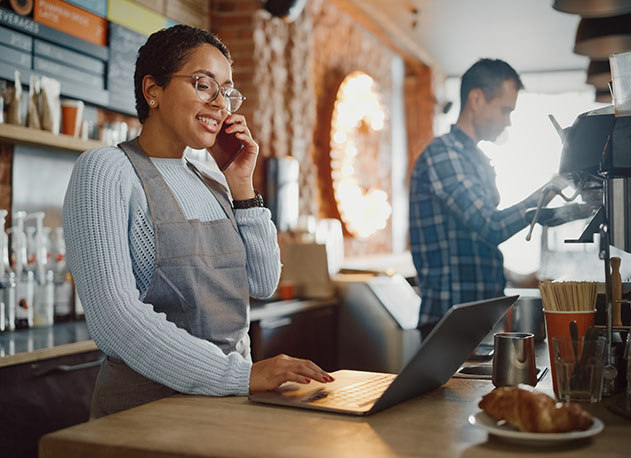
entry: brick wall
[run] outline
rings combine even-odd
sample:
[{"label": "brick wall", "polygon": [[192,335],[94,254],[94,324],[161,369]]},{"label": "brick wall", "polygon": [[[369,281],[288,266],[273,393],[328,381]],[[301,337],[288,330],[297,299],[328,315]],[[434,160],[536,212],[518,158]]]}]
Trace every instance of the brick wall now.
[{"label": "brick wall", "polygon": [[[230,50],[233,62],[233,80],[236,86],[247,98],[239,112],[245,115],[249,126],[255,139],[260,145],[260,129],[255,124],[255,113],[259,104],[259,92],[256,87],[253,77],[255,71],[254,16],[260,9],[260,2],[253,0],[212,0],[210,4],[210,31],[218,35]],[[255,172],[254,182],[255,188],[264,191],[264,151],[261,147],[261,154]]]},{"label": "brick wall", "polygon": [[[213,0],[210,7],[210,30],[218,35],[230,49],[233,57],[233,75],[236,85],[248,98],[242,109],[261,151],[254,184],[259,190],[265,187],[265,158],[291,155],[300,162],[300,214],[322,217],[339,217],[334,200],[330,174],[329,141],[330,120],[335,94],[345,75],[357,70],[365,71],[378,83],[383,102],[389,101],[392,85],[391,66],[395,53],[355,20],[326,0],[311,0],[297,20],[288,24],[262,11],[259,2],[251,0]],[[410,165],[422,146],[431,138],[434,101],[431,90],[431,69],[409,66],[405,84],[406,112]],[[391,230],[390,225],[365,241],[346,237],[345,248],[348,255],[391,252]],[[374,184],[384,190],[391,189],[390,127],[387,119],[382,148],[372,171]]]}]

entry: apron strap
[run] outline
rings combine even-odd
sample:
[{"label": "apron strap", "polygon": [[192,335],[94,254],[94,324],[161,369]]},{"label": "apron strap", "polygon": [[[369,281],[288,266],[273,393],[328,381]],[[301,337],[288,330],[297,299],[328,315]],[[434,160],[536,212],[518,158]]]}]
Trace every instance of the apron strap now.
[{"label": "apron strap", "polygon": [[238,227],[234,215],[227,188],[223,184],[199,170],[187,157],[186,159],[187,165],[206,185],[213,194],[222,207],[228,218],[237,232],[238,232]]},{"label": "apron strap", "polygon": [[152,218],[156,223],[166,221],[181,221],[186,220],[186,218],[164,179],[142,148],[137,138],[127,142],[123,142],[118,145],[125,153],[129,159],[137,173],[144,189],[146,198]]}]

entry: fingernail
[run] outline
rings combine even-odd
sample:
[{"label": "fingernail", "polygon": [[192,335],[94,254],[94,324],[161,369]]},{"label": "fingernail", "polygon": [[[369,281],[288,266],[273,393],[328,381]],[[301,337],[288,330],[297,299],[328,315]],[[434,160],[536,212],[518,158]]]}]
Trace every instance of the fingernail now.
[{"label": "fingernail", "polygon": [[310,383],[311,380],[309,378],[305,378],[305,383],[308,383],[306,384]]}]

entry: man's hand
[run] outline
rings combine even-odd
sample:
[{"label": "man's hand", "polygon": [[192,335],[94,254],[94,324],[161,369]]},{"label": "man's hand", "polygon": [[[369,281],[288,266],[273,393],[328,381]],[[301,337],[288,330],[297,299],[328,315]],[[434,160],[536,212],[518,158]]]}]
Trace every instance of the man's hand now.
[{"label": "man's hand", "polygon": [[277,388],[285,382],[290,381],[304,384],[310,383],[311,379],[324,383],[333,381],[334,379],[310,360],[294,358],[282,354],[274,357],[257,362],[252,365],[250,380],[250,393],[271,390]]},{"label": "man's hand", "polygon": [[545,193],[543,197],[543,201],[541,203],[542,207],[544,207],[556,196],[560,194],[562,190],[568,186],[568,183],[566,179],[558,175],[554,175],[548,182],[532,194],[531,196],[536,198],[539,202],[542,197],[542,193]]},{"label": "man's hand", "polygon": [[[554,227],[574,220],[587,218],[593,216],[595,212],[599,207],[591,204],[571,204],[560,207],[542,209],[539,215],[537,222],[543,226]],[[530,210],[525,213],[528,217]]]}]

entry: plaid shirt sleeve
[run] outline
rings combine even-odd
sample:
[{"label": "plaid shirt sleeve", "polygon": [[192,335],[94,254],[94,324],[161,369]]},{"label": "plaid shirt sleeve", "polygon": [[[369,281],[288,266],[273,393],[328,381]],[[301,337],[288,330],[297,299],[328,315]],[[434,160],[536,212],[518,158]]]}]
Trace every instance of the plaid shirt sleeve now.
[{"label": "plaid shirt sleeve", "polygon": [[444,205],[449,211],[453,212],[460,221],[473,232],[477,233],[482,240],[494,245],[498,245],[525,227],[529,222],[525,216],[525,210],[537,204],[537,196],[530,196],[526,199],[508,208],[501,210],[497,210],[494,196],[495,182],[486,182],[476,173],[472,173],[476,166],[469,159],[459,152],[447,147],[434,150],[427,157],[427,170],[431,188],[434,194]]}]

